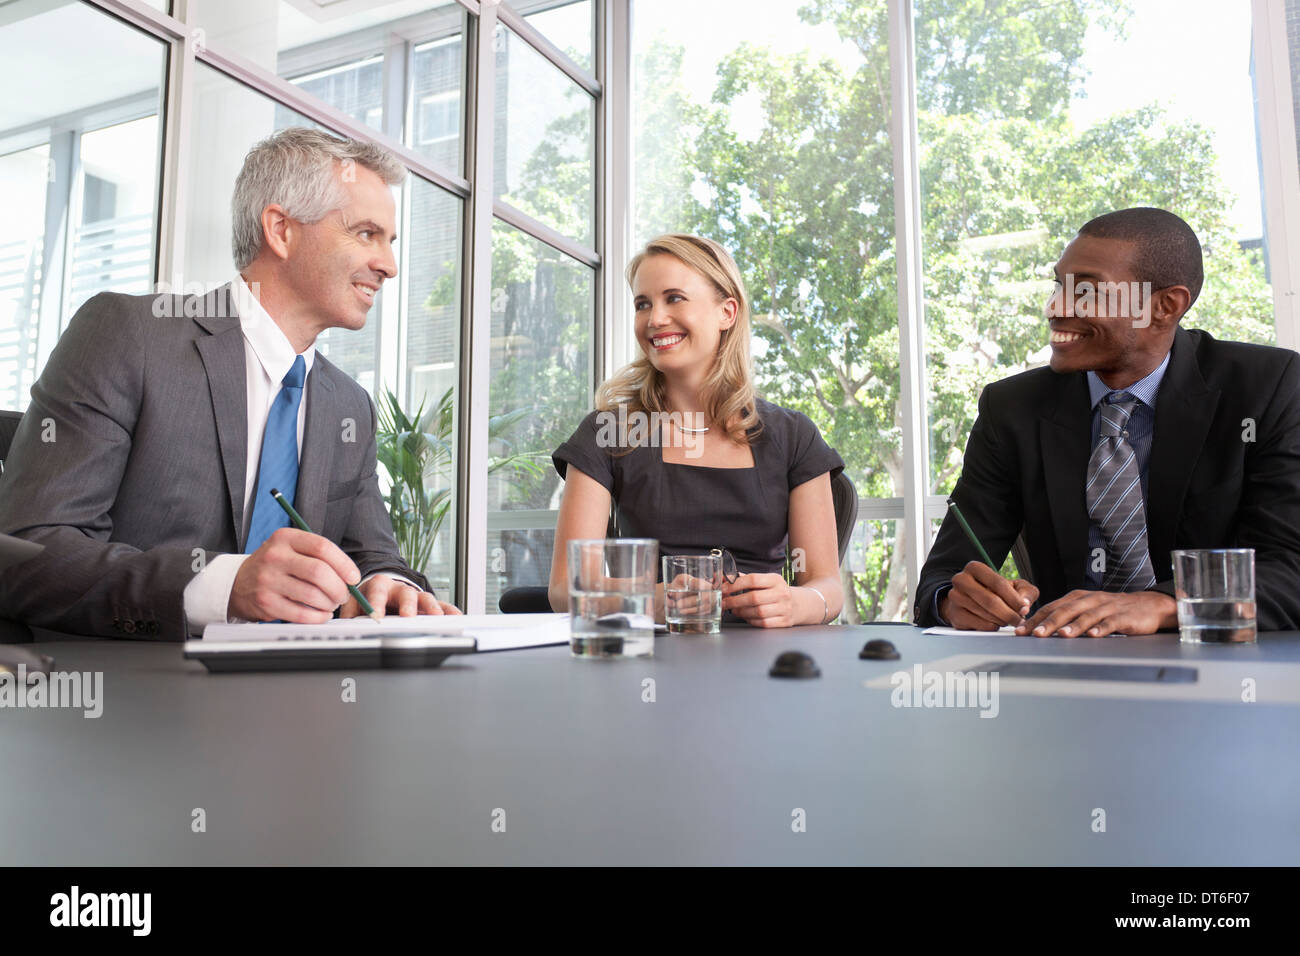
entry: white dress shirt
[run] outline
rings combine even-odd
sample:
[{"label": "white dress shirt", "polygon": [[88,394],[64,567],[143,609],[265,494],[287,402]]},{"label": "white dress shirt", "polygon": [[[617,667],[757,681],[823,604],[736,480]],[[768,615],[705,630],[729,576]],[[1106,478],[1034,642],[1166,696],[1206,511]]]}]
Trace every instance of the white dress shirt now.
[{"label": "white dress shirt", "polygon": [[[296,357],[295,350],[285,334],[265,310],[239,275],[232,282],[232,298],[239,317],[244,340],[246,372],[247,445],[245,490],[241,539],[247,534],[251,520],[264,433],[269,412]],[[228,618],[227,611],[235,577],[247,554],[222,554],[215,557],[187,586],[183,594],[184,609],[191,632],[200,633],[208,624],[237,619]],[[298,410],[297,441],[300,459],[309,390],[305,379],[303,394]],[[314,343],[302,353],[307,374],[311,371],[315,352]]]}]

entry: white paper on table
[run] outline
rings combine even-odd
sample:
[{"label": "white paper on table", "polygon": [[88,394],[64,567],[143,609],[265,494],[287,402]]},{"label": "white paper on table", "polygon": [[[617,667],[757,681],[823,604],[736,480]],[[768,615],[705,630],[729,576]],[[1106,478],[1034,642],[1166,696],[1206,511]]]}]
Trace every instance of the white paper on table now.
[{"label": "white paper on table", "polygon": [[[997,634],[1015,636],[1015,626],[1008,625],[1001,627],[995,631],[964,630],[939,626],[923,630],[924,635],[975,637],[985,637]],[[1114,632],[1107,637],[1126,637],[1131,635],[1120,632]]]},{"label": "white paper on table", "polygon": [[342,641],[386,635],[474,637],[480,652],[563,644],[570,640],[570,614],[543,613],[539,614],[447,615],[387,616],[377,621],[366,616],[333,620],[322,624],[250,623],[209,625],[204,632],[203,641],[278,641],[327,640]]},{"label": "white paper on table", "polygon": [[925,629],[922,634],[941,636],[969,636],[984,637],[996,634],[1015,634],[1015,627],[1007,625],[1000,628],[996,631],[963,630],[949,627],[938,626]]}]

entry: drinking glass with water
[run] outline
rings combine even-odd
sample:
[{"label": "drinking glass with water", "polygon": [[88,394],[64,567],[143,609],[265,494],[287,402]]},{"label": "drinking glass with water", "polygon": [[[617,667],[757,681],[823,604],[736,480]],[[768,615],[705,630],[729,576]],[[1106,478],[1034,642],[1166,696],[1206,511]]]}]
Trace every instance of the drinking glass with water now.
[{"label": "drinking glass with water", "polygon": [[570,581],[571,653],[577,657],[636,657],[653,656],[657,543],[654,539],[625,539],[571,540],[568,545],[568,569]]},{"label": "drinking glass with water", "polygon": [[1172,552],[1180,641],[1187,643],[1256,643],[1256,611],[1253,549],[1211,549],[1207,550],[1176,550]]},{"label": "drinking glass with water", "polygon": [[665,595],[665,619],[669,633],[720,634],[722,603],[723,559],[720,550],[707,555],[685,556],[683,555],[662,557]]}]

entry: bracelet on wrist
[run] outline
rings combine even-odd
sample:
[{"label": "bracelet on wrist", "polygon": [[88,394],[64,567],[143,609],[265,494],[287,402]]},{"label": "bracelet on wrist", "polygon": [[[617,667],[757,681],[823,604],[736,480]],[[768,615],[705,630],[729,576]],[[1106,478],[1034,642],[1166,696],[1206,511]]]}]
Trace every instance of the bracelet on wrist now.
[{"label": "bracelet on wrist", "polygon": [[803,587],[808,590],[812,590],[823,601],[823,614],[821,619],[818,623],[821,625],[827,624],[827,620],[830,616],[829,605],[825,596],[819,589],[811,586],[804,585]]}]

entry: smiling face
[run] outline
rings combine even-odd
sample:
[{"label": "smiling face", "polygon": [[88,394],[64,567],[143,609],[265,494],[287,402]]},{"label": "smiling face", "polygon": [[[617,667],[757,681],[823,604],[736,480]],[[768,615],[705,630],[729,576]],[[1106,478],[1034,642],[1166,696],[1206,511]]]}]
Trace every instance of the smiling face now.
[{"label": "smiling face", "polygon": [[298,303],[319,331],[334,327],[361,330],[384,279],[395,277],[397,270],[393,247],[396,237],[395,205],[390,189],[378,174],[358,164],[350,168],[353,175],[343,177],[341,165],[334,170],[346,199],[343,205],[312,225],[290,220],[286,234],[287,255],[282,273]]},{"label": "smiling face", "polygon": [[1112,388],[1121,388],[1139,380],[1159,365],[1169,348],[1180,313],[1170,317],[1168,295],[1143,287],[1134,268],[1135,243],[1079,234],[1065,249],[1055,267],[1056,288],[1045,309],[1050,326],[1051,368],[1058,373],[1093,370]]},{"label": "smiling face", "polygon": [[652,254],[642,260],[633,278],[632,285],[636,315],[635,329],[638,342],[652,365],[666,375],[701,376],[709,371],[717,357],[723,331],[734,325],[738,304],[735,298],[720,298],[718,291],[709,280],[672,255]]}]

